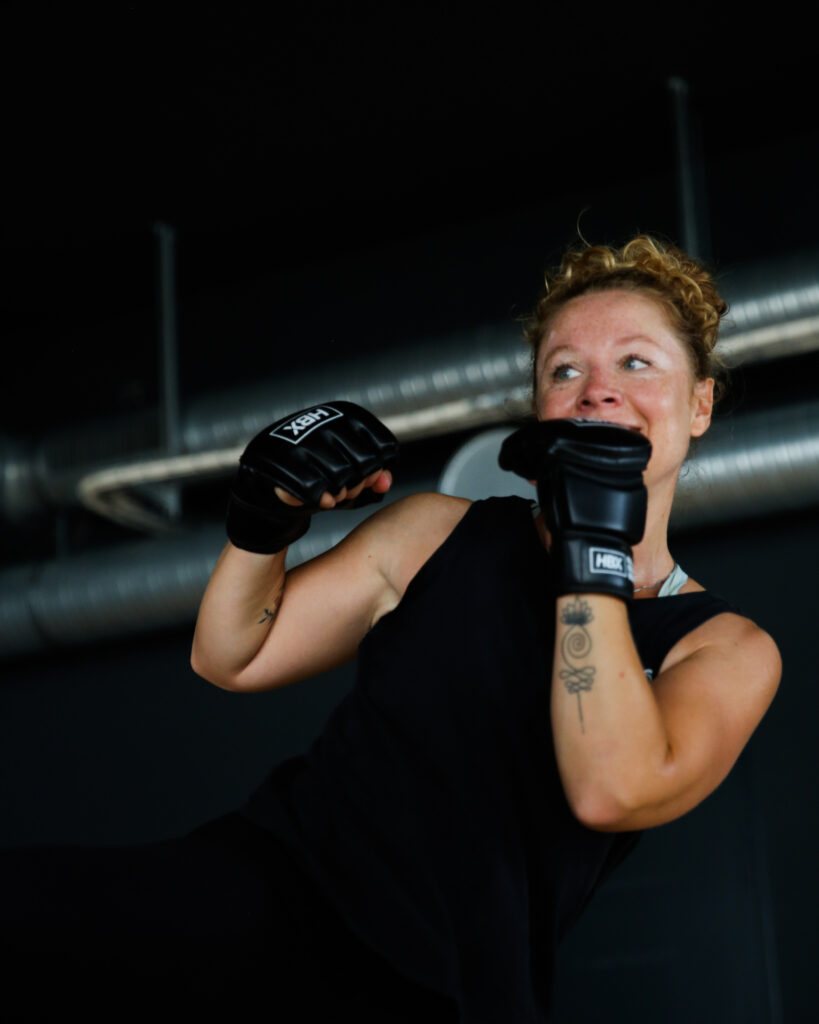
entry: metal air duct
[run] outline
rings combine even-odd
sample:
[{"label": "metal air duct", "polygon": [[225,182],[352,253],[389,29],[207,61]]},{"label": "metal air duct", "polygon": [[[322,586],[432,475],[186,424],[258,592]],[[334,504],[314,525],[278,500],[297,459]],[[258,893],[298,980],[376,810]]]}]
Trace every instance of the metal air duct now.
[{"label": "metal air duct", "polygon": [[[139,483],[186,479],[231,471],[241,446],[264,425],[295,409],[334,398],[346,398],[368,407],[385,421],[403,442],[504,421],[526,413],[528,406],[529,352],[515,323],[457,333],[358,362],[314,368],[278,380],[191,401],[182,416],[182,456],[170,456],[159,450],[159,427],[150,414],[65,428],[46,437],[36,446],[0,444],[0,514],[13,523],[45,513],[49,507],[81,502],[101,513],[136,526],[154,528],[160,523],[156,516],[144,515],[132,498]],[[720,350],[731,365],[787,356],[819,348],[819,254],[793,256],[770,265],[744,268],[717,278],[732,308],[722,330]]]},{"label": "metal air duct", "polygon": [[[206,582],[226,538],[221,526],[172,539],[144,540],[41,565],[17,567],[0,571],[0,656],[7,658],[59,646],[74,645],[168,627],[192,625]],[[819,505],[819,401],[718,422],[701,441],[695,456],[684,465],[671,523],[674,529],[704,528],[710,524]],[[354,512],[321,514],[308,534],[291,548],[288,565],[295,565],[328,549],[373,510],[370,506]],[[391,501],[411,492],[436,489],[436,481],[420,481],[411,487],[403,485],[390,494]],[[501,437],[482,456],[487,467],[493,467]],[[464,496],[479,497],[494,491],[490,480],[483,491],[463,490]],[[531,489],[522,480],[520,493],[532,496]]]}]

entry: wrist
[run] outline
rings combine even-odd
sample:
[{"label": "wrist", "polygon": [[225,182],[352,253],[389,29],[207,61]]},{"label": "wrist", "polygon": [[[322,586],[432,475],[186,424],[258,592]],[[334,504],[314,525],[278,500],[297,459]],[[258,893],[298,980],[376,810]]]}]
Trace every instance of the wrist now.
[{"label": "wrist", "polygon": [[628,601],[633,598],[634,572],[631,546],[623,540],[608,534],[579,533],[571,531],[554,531],[552,535],[550,554],[553,566],[553,579],[557,594],[588,593],[608,594]]},{"label": "wrist", "polygon": [[244,500],[233,491],[229,499],[226,521],[226,532],[231,543],[236,547],[253,553],[269,555],[279,553],[308,532],[312,514],[301,507],[295,508],[280,502],[280,508],[262,509]]}]

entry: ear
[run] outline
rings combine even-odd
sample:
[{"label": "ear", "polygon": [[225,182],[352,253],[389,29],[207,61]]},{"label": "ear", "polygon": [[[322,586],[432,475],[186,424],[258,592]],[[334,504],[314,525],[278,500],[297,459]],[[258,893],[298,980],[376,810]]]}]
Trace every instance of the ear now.
[{"label": "ear", "polygon": [[714,381],[712,377],[695,383],[692,394],[692,413],[690,433],[690,437],[700,437],[706,432],[710,425],[713,406],[713,399]]}]

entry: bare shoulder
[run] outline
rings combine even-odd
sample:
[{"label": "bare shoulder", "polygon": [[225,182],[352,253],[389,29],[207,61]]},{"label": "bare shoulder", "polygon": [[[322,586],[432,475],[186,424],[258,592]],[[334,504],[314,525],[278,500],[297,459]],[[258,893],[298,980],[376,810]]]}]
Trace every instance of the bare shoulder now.
[{"label": "bare shoulder", "polygon": [[361,522],[331,549],[289,570],[275,621],[262,647],[245,669],[231,680],[231,689],[249,692],[272,689],[325,672],[352,659],[362,639],[382,616],[397,606],[410,580],[439,545],[445,541],[472,502],[433,493],[419,493],[385,505]]},{"label": "bare shoulder", "polygon": [[306,586],[323,591],[345,579],[349,600],[354,600],[351,587],[361,592],[363,604],[371,607],[376,619],[396,605],[417,570],[446,539],[471,505],[472,501],[431,492],[421,492],[397,500],[381,507],[361,522],[330,550],[288,572],[289,595]]},{"label": "bare shoulder", "polygon": [[764,687],[771,687],[775,690],[780,680],[782,665],[780,653],[772,636],[749,618],[732,612],[723,612],[709,619],[684,636],[668,653],[661,667],[661,673],[688,659],[705,656],[716,661],[721,661],[750,682],[756,680]]},{"label": "bare shoulder", "polygon": [[372,521],[373,543],[380,568],[392,592],[386,603],[395,606],[403,595],[409,583],[421,567],[450,535],[472,504],[470,500],[432,492],[422,492],[398,500],[385,507]]},{"label": "bare shoulder", "polygon": [[444,523],[449,522],[454,526],[460,520],[472,503],[469,499],[461,498],[435,492],[419,492],[392,502],[379,510],[377,515],[383,524],[400,525],[404,527],[411,526],[415,523],[429,526],[436,522]]},{"label": "bare shoulder", "polygon": [[718,614],[692,631],[672,649],[651,685],[666,736],[667,746],[662,771],[649,772],[645,777],[646,790],[633,802],[633,809],[617,820],[616,831],[649,828],[676,819],[698,805],[725,779],[769,708],[780,682],[781,662],[774,640],[751,620],[732,612]]}]

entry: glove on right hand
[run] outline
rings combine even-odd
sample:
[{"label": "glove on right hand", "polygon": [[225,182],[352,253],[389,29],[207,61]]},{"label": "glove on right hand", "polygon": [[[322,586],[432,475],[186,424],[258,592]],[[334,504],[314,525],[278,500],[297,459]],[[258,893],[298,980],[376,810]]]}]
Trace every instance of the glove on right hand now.
[{"label": "glove on right hand", "polygon": [[[398,442],[386,426],[366,409],[348,401],[336,401],[295,412],[267,427],[251,440],[240,459],[239,468],[231,490],[227,518],[227,535],[235,546],[254,552],[270,554],[281,550],[305,534],[324,491],[336,493],[345,487],[353,487],[375,471],[389,468],[398,457]],[[367,488],[355,499],[340,503],[336,508],[355,508],[381,500],[383,496]],[[277,485],[305,503],[301,506],[287,505],[274,493]]]},{"label": "glove on right hand", "polygon": [[631,546],[643,538],[648,495],[641,477],[651,455],[651,442],[635,430],[602,421],[583,419],[557,419],[527,424],[504,441],[499,458],[499,465],[536,481],[539,501],[552,539],[551,557],[555,566],[555,580],[559,593],[583,592],[612,594],[629,600],[633,595],[633,570]]}]

